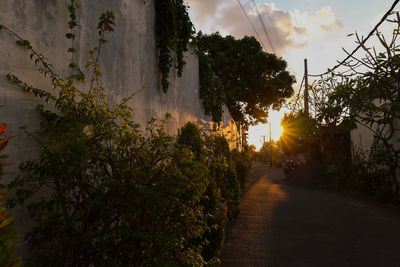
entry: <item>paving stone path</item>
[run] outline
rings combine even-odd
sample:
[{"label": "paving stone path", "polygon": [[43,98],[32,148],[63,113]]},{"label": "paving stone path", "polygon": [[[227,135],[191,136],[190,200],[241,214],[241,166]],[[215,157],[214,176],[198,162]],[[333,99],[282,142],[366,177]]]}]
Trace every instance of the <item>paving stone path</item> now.
[{"label": "paving stone path", "polygon": [[400,267],[400,215],[393,211],[349,197],[320,190],[288,186],[281,183],[284,176],[280,169],[268,167],[260,163],[256,163],[252,170],[248,188],[243,197],[241,215],[227,228],[227,237],[222,257],[222,266],[355,266]]}]

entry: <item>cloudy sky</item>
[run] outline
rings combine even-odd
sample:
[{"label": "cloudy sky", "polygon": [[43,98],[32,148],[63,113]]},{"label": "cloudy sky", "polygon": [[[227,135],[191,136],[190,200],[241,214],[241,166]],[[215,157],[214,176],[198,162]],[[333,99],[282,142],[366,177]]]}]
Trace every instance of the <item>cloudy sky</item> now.
[{"label": "cloudy sky", "polygon": [[[343,59],[346,55],[343,51],[342,47],[351,52],[355,46],[354,37],[348,37],[347,35],[356,31],[360,34],[367,35],[393,3],[393,0],[286,0],[275,1],[261,0],[240,0],[244,10],[240,6],[238,0],[186,0],[190,7],[189,12],[196,29],[208,33],[218,31],[223,35],[232,35],[239,38],[249,34],[261,39],[266,51],[283,57],[288,63],[288,68],[296,77],[298,82],[301,82],[304,70],[304,58],[308,59],[309,74],[316,74],[321,73],[334,66],[337,60]],[[270,120],[273,125],[278,125],[283,112],[271,114]],[[259,131],[266,131],[253,129],[251,138],[253,143],[261,140]],[[260,20],[262,20],[265,26],[261,25]],[[246,12],[248,20],[244,13]]]}]

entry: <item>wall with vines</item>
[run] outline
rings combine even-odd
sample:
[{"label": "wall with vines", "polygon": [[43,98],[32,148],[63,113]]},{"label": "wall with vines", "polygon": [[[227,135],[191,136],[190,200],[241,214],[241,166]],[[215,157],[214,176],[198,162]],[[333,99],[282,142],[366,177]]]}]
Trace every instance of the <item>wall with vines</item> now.
[{"label": "wall with vines", "polygon": [[[159,62],[156,38],[156,0],[142,1],[104,0],[94,1],[84,0],[78,1],[79,7],[74,11],[76,16],[75,20],[76,26],[69,32],[68,23],[71,19],[67,10],[68,1],[61,0],[45,1],[27,1],[1,0],[0,5],[0,23],[8,27],[26,39],[64,75],[79,75],[79,70],[86,71],[85,64],[88,60],[88,52],[95,47],[98,36],[96,29],[99,15],[106,10],[112,10],[116,16],[114,31],[108,41],[100,59],[103,75],[101,79],[111,103],[120,103],[124,97],[146,85],[147,89],[137,94],[132,104],[135,120],[144,127],[152,117],[159,117],[167,112],[171,113],[172,118],[166,126],[167,133],[173,134],[188,121],[196,121],[206,125],[210,119],[204,114],[199,96],[199,79],[198,58],[194,53],[182,51],[186,64],[181,64],[182,72],[172,67],[169,74],[169,87],[167,93],[163,92],[160,80]],[[29,57],[29,52],[15,45],[15,41],[4,32],[0,30],[0,103],[3,107],[0,111],[0,122],[7,120],[9,126],[19,136],[4,152],[10,155],[10,162],[16,163],[13,167],[16,172],[18,163],[38,155],[39,147],[18,128],[25,125],[33,132],[40,130],[40,114],[35,110],[38,103],[34,96],[27,94],[7,80],[6,74],[10,72],[20,77],[24,77],[24,81],[38,88],[51,88],[51,83],[37,72],[37,67]],[[235,142],[235,133],[229,115],[225,114],[225,122],[221,125],[228,125],[225,135]],[[24,216],[17,216],[16,223],[19,232],[23,232],[30,228]],[[75,64],[72,68],[67,68],[71,58]],[[172,66],[177,65],[176,57],[172,56]],[[67,50],[73,46],[75,53],[68,53]],[[67,40],[65,34],[70,32],[73,36]]]},{"label": "wall with vines", "polygon": [[[198,61],[197,56],[190,52],[185,52],[181,43],[190,36],[182,33],[191,29],[180,29],[181,34],[175,35],[177,42],[171,45],[179,53],[171,53],[171,66],[168,77],[168,93],[163,93],[162,79],[165,75],[161,69],[159,56],[162,47],[156,42],[167,38],[160,34],[163,30],[156,27],[157,17],[162,15],[156,14],[156,4],[163,1],[113,1],[112,5],[108,0],[93,1],[83,0],[78,2],[80,6],[77,10],[77,25],[74,29],[75,38],[70,40],[77,51],[73,56],[78,68],[84,70],[88,52],[94,45],[93,40],[97,40],[96,21],[101,12],[108,9],[112,10],[116,17],[116,25],[113,37],[108,42],[100,63],[104,68],[103,79],[112,102],[118,103],[126,93],[135,91],[146,85],[148,89],[137,95],[133,105],[138,122],[144,125],[148,119],[161,115],[168,111],[172,114],[172,119],[166,130],[171,134],[176,133],[176,129],[188,121],[207,120],[198,96],[199,88]],[[10,0],[0,2],[0,22],[13,29],[31,42],[39,51],[43,51],[47,58],[57,58],[57,62],[51,62],[59,69],[64,66],[71,56],[67,51],[71,44],[65,44],[65,34],[67,30],[68,15],[66,9],[67,2],[59,0],[54,1],[21,3]],[[28,73],[33,71],[22,53],[6,52],[15,50],[13,43],[2,36],[0,41],[2,66],[0,68],[2,74],[7,73],[12,67],[17,65],[21,72]],[[38,87],[43,87],[42,81],[32,73],[28,75]],[[25,95],[12,96],[20,102],[30,101]],[[22,124],[27,124],[34,119],[25,119],[20,112]],[[2,90],[7,90],[8,94],[17,94],[12,90],[2,85]],[[36,106],[32,103],[31,110]],[[156,37],[156,30],[160,32]],[[64,68],[65,72],[71,71]],[[16,103],[15,107],[20,106]]]}]

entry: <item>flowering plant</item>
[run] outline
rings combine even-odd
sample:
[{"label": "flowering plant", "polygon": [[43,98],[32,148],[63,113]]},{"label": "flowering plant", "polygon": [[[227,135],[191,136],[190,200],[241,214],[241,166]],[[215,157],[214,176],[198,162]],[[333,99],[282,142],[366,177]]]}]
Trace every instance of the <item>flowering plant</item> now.
[{"label": "flowering plant", "polygon": [[[13,223],[13,219],[9,214],[6,207],[1,204],[5,201],[6,186],[0,183],[0,266],[5,266],[9,267],[14,266],[21,266],[21,259],[14,256],[14,253],[17,246],[15,242],[16,236],[16,232],[12,224]],[[8,135],[5,135],[7,129],[7,124],[2,124],[0,127],[0,151],[2,151],[7,145],[10,139],[13,138],[11,130]],[[6,156],[2,155],[0,157],[0,179],[4,172],[4,166],[9,165],[6,161]]]}]

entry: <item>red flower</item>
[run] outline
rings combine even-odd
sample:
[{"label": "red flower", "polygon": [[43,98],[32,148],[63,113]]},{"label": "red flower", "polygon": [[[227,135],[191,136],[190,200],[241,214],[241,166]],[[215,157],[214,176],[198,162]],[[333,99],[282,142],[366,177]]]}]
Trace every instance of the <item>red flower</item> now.
[{"label": "red flower", "polygon": [[7,128],[7,124],[2,124],[4,125],[0,126],[0,135],[4,134]]},{"label": "red flower", "polygon": [[14,164],[12,163],[10,163],[5,160],[3,160],[3,165],[6,166],[10,166]]},{"label": "red flower", "polygon": [[1,212],[0,215],[0,219],[6,218],[5,217],[5,212]]},{"label": "red flower", "polygon": [[165,173],[167,171],[164,169],[162,169],[162,173]]}]

